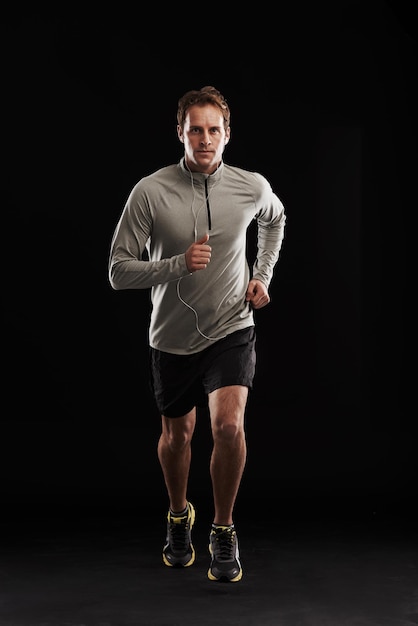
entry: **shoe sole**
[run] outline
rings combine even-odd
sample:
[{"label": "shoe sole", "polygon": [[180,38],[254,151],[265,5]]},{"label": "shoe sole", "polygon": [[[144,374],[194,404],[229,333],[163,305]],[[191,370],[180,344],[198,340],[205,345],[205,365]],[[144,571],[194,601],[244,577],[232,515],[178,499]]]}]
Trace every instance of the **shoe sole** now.
[{"label": "shoe sole", "polygon": [[212,574],[211,569],[209,569],[207,575],[209,579],[209,580],[219,582],[229,582],[233,583],[238,582],[241,580],[243,575],[242,570],[240,572],[236,577],[232,578],[230,578],[226,576],[216,577]]},{"label": "shoe sole", "polygon": [[166,566],[170,567],[179,568],[183,568],[191,566],[194,563],[195,559],[195,551],[193,546],[191,543],[191,557],[189,561],[187,563],[183,564],[179,562],[175,563],[172,563],[168,561],[164,553],[163,554],[163,561]]}]

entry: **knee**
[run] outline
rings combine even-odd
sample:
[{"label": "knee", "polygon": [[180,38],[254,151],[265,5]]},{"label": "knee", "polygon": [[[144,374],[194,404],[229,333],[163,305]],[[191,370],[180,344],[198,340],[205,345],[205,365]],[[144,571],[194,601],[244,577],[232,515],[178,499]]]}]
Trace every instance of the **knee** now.
[{"label": "knee", "polygon": [[168,430],[165,434],[165,438],[167,447],[173,452],[179,452],[190,446],[191,441],[192,437],[192,433],[187,430],[180,430],[172,431]]},{"label": "knee", "polygon": [[212,429],[214,441],[220,441],[231,444],[244,437],[243,429],[237,422],[231,421],[225,421],[219,420],[214,423]]}]

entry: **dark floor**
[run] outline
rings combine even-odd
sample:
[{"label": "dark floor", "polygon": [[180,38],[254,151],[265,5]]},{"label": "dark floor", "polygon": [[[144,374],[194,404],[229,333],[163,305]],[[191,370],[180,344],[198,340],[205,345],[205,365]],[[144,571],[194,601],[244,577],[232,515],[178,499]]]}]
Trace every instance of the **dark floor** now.
[{"label": "dark floor", "polygon": [[341,507],[334,513],[288,508],[287,513],[265,512],[265,517],[254,520],[241,509],[237,525],[244,576],[238,584],[212,583],[206,576],[209,560],[206,546],[211,516],[196,502],[197,516],[193,539],[197,554],[195,565],[184,570],[170,569],[162,565],[161,552],[165,529],[162,509],[150,509],[146,516],[121,508],[118,513],[91,508],[33,515],[3,516],[0,559],[0,626],[202,626],[218,624],[224,626],[405,626],[418,624],[418,534],[414,516],[359,507]]}]

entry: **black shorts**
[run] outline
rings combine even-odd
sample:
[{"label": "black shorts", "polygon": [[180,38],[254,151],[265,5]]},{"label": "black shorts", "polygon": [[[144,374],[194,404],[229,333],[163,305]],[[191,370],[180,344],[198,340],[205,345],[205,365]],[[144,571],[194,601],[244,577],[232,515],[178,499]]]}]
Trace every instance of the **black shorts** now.
[{"label": "black shorts", "polygon": [[207,394],[218,388],[231,385],[243,385],[251,389],[255,372],[256,358],[255,348],[256,338],[255,326],[246,328],[236,331],[217,341],[202,351],[191,355],[177,355],[150,348],[150,384],[159,412],[168,417],[180,417],[192,410],[194,406],[207,407]]}]

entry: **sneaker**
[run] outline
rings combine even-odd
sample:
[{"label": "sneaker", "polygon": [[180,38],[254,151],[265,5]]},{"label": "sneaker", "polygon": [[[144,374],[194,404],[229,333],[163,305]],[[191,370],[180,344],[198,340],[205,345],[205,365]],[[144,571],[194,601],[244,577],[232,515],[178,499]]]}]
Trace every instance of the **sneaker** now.
[{"label": "sneaker", "polygon": [[239,551],[237,535],[234,526],[217,526],[212,528],[209,539],[209,551],[212,558],[208,573],[208,578],[213,581],[217,581],[222,580],[232,582],[238,582],[242,577],[242,570],[239,558]]},{"label": "sneaker", "polygon": [[191,532],[195,519],[195,510],[192,504],[188,501],[188,512],[183,516],[173,516],[169,510],[167,516],[167,530],[166,543],[163,549],[163,560],[166,565],[172,567],[187,567],[193,564],[195,559],[195,551],[191,541]]}]

